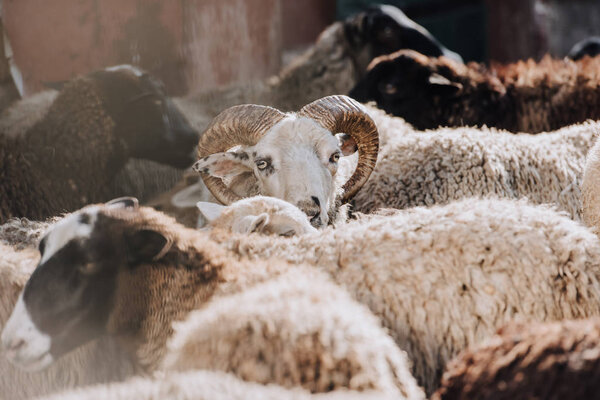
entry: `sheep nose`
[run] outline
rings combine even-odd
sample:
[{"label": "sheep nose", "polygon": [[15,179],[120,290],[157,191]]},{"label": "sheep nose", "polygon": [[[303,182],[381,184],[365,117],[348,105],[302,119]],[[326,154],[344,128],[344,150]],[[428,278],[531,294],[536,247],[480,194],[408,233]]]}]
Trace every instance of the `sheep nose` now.
[{"label": "sheep nose", "polygon": [[320,217],[321,211],[320,202],[318,198],[314,196],[310,196],[312,201],[302,201],[297,203],[297,207],[301,209],[308,217],[312,225],[315,226],[315,222],[320,224]]},{"label": "sheep nose", "polygon": [[18,352],[25,344],[25,340],[21,338],[16,338],[11,341],[3,341],[3,346],[5,349],[7,358],[11,359],[15,359],[14,358]]}]

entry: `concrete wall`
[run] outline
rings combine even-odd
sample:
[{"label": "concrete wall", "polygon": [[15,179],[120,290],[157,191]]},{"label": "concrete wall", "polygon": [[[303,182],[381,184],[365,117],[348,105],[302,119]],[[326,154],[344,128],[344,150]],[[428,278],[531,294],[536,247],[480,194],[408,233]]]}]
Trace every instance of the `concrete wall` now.
[{"label": "concrete wall", "polygon": [[182,0],[178,1],[142,0],[3,0],[2,17],[7,35],[12,47],[15,61],[22,74],[25,94],[31,94],[43,88],[43,82],[64,80],[89,71],[111,65],[126,63],[138,65],[163,79],[170,93],[180,95],[233,82],[266,77],[279,71],[281,55],[281,0]]}]

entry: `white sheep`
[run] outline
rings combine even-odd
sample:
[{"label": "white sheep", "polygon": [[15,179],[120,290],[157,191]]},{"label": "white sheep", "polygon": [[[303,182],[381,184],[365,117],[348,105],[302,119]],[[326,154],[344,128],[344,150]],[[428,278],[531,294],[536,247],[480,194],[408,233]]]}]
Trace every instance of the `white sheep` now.
[{"label": "white sheep", "polygon": [[594,145],[588,153],[586,160],[581,191],[583,219],[587,226],[597,234],[600,234],[600,151],[600,141],[596,141]]},{"label": "white sheep", "polygon": [[211,239],[242,259],[259,260],[273,257],[295,263],[309,263],[329,272],[336,282],[346,287],[355,298],[369,307],[390,330],[399,347],[407,351],[413,364],[413,373],[429,394],[436,388],[446,362],[464,348],[494,333],[498,327],[512,319],[547,321],[600,315],[600,242],[594,234],[576,222],[546,206],[534,206],[522,201],[503,199],[466,199],[443,206],[392,211],[382,216],[366,216],[363,221],[354,221],[342,226],[291,238],[266,237],[258,235],[239,235],[212,225]]},{"label": "white sheep", "polygon": [[[90,206],[68,216],[54,225],[40,242],[41,260],[28,282],[1,334],[7,357],[28,370],[38,370],[51,364],[69,350],[105,334],[117,337],[138,368],[148,372],[162,366],[164,357],[169,354],[167,343],[174,333],[173,322],[186,320],[190,312],[197,309],[188,322],[179,325],[172,346],[175,355],[164,363],[164,368],[184,368],[202,367],[226,370],[248,379],[282,384],[287,387],[300,386],[316,392],[346,387],[361,390],[377,390],[422,400],[423,394],[410,374],[406,357],[367,309],[353,301],[346,292],[329,281],[325,274],[311,267],[292,266],[278,261],[240,263],[207,239],[205,233],[183,228],[171,219],[150,208],[139,208],[132,199],[120,199],[113,203],[102,206]],[[192,350],[205,356],[191,360],[185,356]],[[63,277],[78,276],[79,288],[73,289],[71,280]],[[62,302],[60,294],[64,290],[68,291],[69,302]]]},{"label": "white sheep", "polygon": [[261,196],[253,196],[235,202],[228,206],[219,205],[212,202],[198,202],[197,206],[203,219],[211,225],[237,233],[251,233],[274,234],[282,236],[290,236],[308,233],[316,233],[317,229],[311,225],[306,215],[295,206],[283,200],[271,197]]},{"label": "white sheep", "polygon": [[42,400],[159,400],[167,399],[188,400],[243,400],[250,399],[273,400],[385,400],[398,399],[398,397],[384,393],[372,391],[363,392],[339,390],[323,394],[312,394],[299,388],[287,389],[274,385],[263,385],[243,381],[230,374],[201,370],[179,373],[170,373],[150,378],[134,378],[122,383],[106,385],[98,385],[69,391],[37,399]]},{"label": "white sheep", "polygon": [[509,198],[527,198],[530,202],[538,204],[550,203],[567,212],[576,220],[581,220],[581,196],[580,189],[586,155],[600,131],[600,123],[588,122],[568,127],[552,132],[535,134],[516,134],[485,128],[440,128],[434,131],[416,132],[407,131],[403,120],[378,113],[371,113],[385,142],[381,147],[376,165],[369,179],[354,198],[354,210],[368,214],[382,208],[395,208],[402,209],[423,205],[442,204],[472,196],[478,197],[492,195]]}]

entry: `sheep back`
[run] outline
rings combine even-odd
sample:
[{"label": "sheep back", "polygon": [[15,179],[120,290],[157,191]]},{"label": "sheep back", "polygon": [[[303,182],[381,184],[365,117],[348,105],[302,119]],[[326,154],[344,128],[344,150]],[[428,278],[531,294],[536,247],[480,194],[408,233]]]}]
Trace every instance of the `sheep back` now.
[{"label": "sheep back", "polygon": [[559,399],[588,399],[595,398],[600,390],[600,320],[596,318],[587,320],[564,321],[556,323],[536,324],[513,323],[500,329],[497,335],[487,340],[479,346],[469,349],[448,364],[447,370],[444,374],[441,387],[431,399],[436,400],[465,399],[509,400],[542,399],[548,400]]}]

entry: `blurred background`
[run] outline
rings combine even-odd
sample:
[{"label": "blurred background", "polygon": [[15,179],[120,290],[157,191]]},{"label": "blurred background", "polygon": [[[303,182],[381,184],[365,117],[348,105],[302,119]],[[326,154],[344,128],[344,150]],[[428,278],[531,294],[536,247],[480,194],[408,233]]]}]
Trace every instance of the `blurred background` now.
[{"label": "blurred background", "polygon": [[[179,0],[175,1],[145,0],[2,0],[0,12],[4,39],[0,46],[3,55],[0,76],[4,88],[1,96],[13,96],[16,90],[25,97],[44,88],[44,83],[69,79],[78,74],[111,65],[129,63],[140,66],[164,80],[169,94],[180,96],[233,83],[263,78],[276,73],[290,60],[313,43],[322,30],[337,19],[342,19],[380,2],[369,0]],[[600,35],[600,0],[388,0],[387,4],[398,6],[411,18],[425,27],[445,46],[461,55],[465,61],[507,62],[530,57],[538,59],[546,53],[562,58],[575,42],[592,35]]]}]

